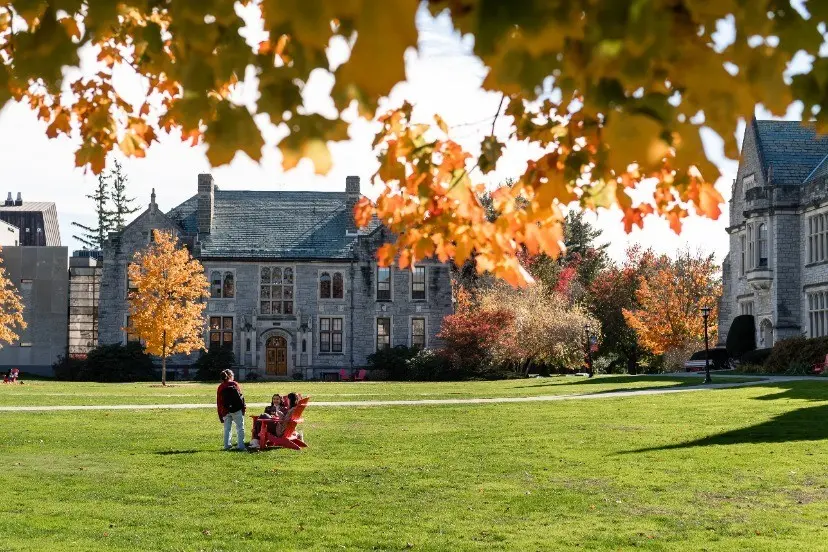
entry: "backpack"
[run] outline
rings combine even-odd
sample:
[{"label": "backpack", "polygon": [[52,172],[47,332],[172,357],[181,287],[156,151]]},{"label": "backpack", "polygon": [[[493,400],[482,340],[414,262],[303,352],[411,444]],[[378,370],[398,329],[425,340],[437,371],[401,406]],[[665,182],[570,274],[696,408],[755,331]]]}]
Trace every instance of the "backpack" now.
[{"label": "backpack", "polygon": [[229,413],[235,412],[245,408],[245,403],[243,395],[237,385],[229,385],[222,390],[222,403]]}]

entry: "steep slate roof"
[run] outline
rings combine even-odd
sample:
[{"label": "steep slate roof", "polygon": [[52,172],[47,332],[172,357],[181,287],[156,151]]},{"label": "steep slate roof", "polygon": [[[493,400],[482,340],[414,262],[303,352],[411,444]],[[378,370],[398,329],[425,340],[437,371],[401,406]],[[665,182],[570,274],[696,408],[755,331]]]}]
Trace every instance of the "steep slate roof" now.
[{"label": "steep slate roof", "polygon": [[[348,219],[351,215],[346,206],[346,194],[342,192],[242,191],[227,191],[215,190],[214,195],[214,215],[210,234],[200,234],[201,258],[346,259],[351,258],[355,236],[346,236]],[[179,224],[187,234],[197,233],[197,196],[193,196],[166,215]],[[377,227],[375,222],[369,231]]]},{"label": "steep slate roof", "polygon": [[754,120],[760,157],[766,177],[768,173],[768,167],[772,167],[770,178],[773,184],[794,185],[804,183],[828,154],[828,136],[821,136],[816,133],[813,124],[790,121]]},{"label": "steep slate roof", "polygon": [[[52,246],[61,246],[57,210],[54,202],[23,202],[22,205],[6,205],[0,204],[0,219],[19,227],[21,231],[20,243],[29,245]],[[36,236],[28,238],[24,236],[26,221],[29,223],[38,226],[42,223],[42,227],[45,240],[36,240]],[[33,239],[38,243],[28,243]],[[30,231],[36,232],[35,228]]]}]

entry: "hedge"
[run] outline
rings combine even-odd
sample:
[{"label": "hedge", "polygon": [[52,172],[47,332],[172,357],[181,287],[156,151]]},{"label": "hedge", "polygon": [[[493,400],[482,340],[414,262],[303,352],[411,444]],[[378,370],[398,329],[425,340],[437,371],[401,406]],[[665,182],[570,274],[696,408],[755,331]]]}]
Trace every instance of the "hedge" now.
[{"label": "hedge", "polygon": [[780,341],[775,344],[770,355],[765,362],[765,367],[769,373],[783,373],[793,370],[801,371],[803,367],[809,367],[824,360],[828,351],[828,337],[824,337],[808,339],[803,337],[797,337]]}]

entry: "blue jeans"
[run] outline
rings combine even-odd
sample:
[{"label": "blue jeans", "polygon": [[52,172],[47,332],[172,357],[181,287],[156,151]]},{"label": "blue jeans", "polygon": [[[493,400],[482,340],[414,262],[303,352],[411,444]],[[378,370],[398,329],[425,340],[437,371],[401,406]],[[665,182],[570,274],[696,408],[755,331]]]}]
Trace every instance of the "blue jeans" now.
[{"label": "blue jeans", "polygon": [[245,434],[244,425],[244,414],[242,410],[238,410],[238,411],[227,414],[224,419],[224,446],[226,449],[231,447],[231,430],[233,423],[235,423],[237,432],[237,446],[239,450],[245,450],[244,439]]}]

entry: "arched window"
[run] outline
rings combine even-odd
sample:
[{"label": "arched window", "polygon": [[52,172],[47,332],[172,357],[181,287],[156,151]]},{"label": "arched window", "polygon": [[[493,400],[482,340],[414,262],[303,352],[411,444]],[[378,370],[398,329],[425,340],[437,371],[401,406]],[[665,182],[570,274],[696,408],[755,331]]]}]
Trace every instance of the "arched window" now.
[{"label": "arched window", "polygon": [[264,266],[261,270],[261,283],[265,284],[269,284],[271,281],[271,275],[270,268]]},{"label": "arched window", "polygon": [[223,298],[234,298],[234,276],[232,272],[226,272],[224,276],[223,291]]},{"label": "arched window", "polygon": [[336,272],[333,276],[333,282],[332,297],[336,299],[343,299],[343,290],[344,286],[342,273]]},{"label": "arched window", "polygon": [[758,252],[758,266],[763,267],[768,267],[768,241],[767,228],[766,224],[763,223],[759,225],[757,235],[758,244],[757,248]]},{"label": "arched window", "polygon": [[748,237],[747,241],[748,243],[748,267],[752,269],[755,264],[754,249],[753,230],[752,226],[748,225],[747,229]]},{"label": "arched window", "polygon": [[284,271],[284,284],[287,285],[291,285],[294,283],[293,272],[292,268],[285,268]]},{"label": "arched window", "polygon": [[325,299],[331,298],[331,275],[327,272],[321,273],[319,282],[320,288],[320,298]]},{"label": "arched window", "polygon": [[211,298],[221,298],[222,286],[222,277],[221,272],[217,271],[213,271],[211,274]]},{"label": "arched window", "polygon": [[307,343],[306,339],[303,339],[302,342],[302,353],[306,353],[307,351]]}]

